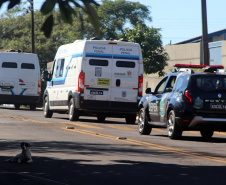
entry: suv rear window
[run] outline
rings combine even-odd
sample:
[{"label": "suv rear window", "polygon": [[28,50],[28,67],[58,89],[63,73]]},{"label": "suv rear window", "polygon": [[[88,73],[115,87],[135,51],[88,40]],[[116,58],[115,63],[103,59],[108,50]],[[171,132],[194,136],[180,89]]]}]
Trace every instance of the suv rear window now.
[{"label": "suv rear window", "polygon": [[226,90],[226,76],[197,76],[194,78],[195,82],[195,87],[197,87],[197,90],[204,91],[210,91],[208,92],[212,91],[221,90]]}]

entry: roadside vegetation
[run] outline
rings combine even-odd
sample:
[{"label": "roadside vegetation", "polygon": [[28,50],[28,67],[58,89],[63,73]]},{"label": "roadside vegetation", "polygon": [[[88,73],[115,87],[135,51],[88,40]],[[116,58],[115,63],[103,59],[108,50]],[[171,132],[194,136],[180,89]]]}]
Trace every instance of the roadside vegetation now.
[{"label": "roadside vegetation", "polygon": [[[128,41],[139,43],[141,45],[144,63],[144,71],[146,74],[157,73],[161,76],[164,75],[162,71],[167,64],[168,54],[163,50],[161,38],[160,29],[158,29],[147,26],[151,24],[151,13],[147,7],[137,2],[131,2],[123,0],[112,1],[104,0],[100,6],[93,6],[98,14],[100,32],[99,38],[104,39],[111,39],[118,40],[122,38]],[[73,13],[69,15],[70,21],[65,21],[65,16],[62,16],[63,8],[55,9],[42,8],[42,12],[37,10],[34,12],[35,32],[35,51],[38,55],[42,72],[46,67],[47,62],[53,61],[57,49],[60,45],[70,43],[79,39],[89,39],[93,37],[98,37],[95,31],[95,27],[90,18],[90,14],[85,11],[86,5],[82,6],[73,6]],[[13,49],[16,50],[20,49],[24,52],[31,52],[31,16],[28,7],[29,3],[20,3],[19,5],[15,6],[5,14],[0,16],[0,49],[7,50]],[[52,15],[54,19],[53,26],[50,37],[46,38],[45,34],[41,30],[43,25],[50,15]],[[50,1],[46,0],[45,5],[46,7]],[[45,15],[42,14],[44,10]]]}]

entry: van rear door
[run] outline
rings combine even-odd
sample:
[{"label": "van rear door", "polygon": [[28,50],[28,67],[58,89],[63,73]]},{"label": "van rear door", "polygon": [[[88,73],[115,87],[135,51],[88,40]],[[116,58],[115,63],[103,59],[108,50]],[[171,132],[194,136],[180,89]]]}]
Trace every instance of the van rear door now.
[{"label": "van rear door", "polygon": [[18,63],[20,69],[18,81],[18,95],[22,95],[37,96],[38,89],[39,71],[39,65],[37,60],[36,55],[26,54],[21,53],[20,55],[19,53],[19,59],[20,63]]},{"label": "van rear door", "polygon": [[17,54],[5,53],[1,53],[0,56],[0,94],[13,95],[17,95],[18,93],[18,75],[19,71],[18,68],[18,56]]},{"label": "van rear door", "polygon": [[112,62],[112,45],[88,43],[86,47],[86,53],[85,80],[84,99],[89,100],[110,101],[111,95],[111,89],[110,91],[111,86]]},{"label": "van rear door", "polygon": [[113,63],[112,74],[111,93],[112,91],[111,97],[111,101],[130,102],[137,102],[138,90],[139,67],[139,52],[138,47],[127,45],[114,45],[113,48]]}]

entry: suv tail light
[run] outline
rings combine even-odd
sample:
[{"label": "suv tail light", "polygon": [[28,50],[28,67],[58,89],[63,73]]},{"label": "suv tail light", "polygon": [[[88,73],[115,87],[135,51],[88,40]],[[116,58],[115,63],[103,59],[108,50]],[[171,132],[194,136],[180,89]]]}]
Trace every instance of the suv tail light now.
[{"label": "suv tail light", "polygon": [[138,96],[142,96],[143,84],[143,76],[139,76],[138,89]]},{"label": "suv tail light", "polygon": [[84,91],[84,85],[85,77],[85,73],[81,72],[79,75],[78,82],[78,92],[79,92],[83,93]]},{"label": "suv tail light", "polygon": [[192,94],[190,90],[186,90],[185,93],[185,104],[191,104],[192,102]]},{"label": "suv tail light", "polygon": [[39,94],[40,96],[41,90],[41,80],[38,80],[38,90],[37,94]]}]

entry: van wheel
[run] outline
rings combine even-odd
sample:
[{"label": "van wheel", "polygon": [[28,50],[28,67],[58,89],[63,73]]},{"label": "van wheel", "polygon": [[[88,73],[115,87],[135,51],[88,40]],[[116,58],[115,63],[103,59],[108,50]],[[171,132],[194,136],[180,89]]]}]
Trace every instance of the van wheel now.
[{"label": "van wheel", "polygon": [[51,118],[53,114],[53,113],[49,108],[49,103],[47,95],[44,100],[44,117],[47,118]]},{"label": "van wheel", "polygon": [[127,124],[135,124],[136,120],[136,116],[138,115],[134,114],[129,114],[127,115],[126,115],[125,119]]},{"label": "van wheel", "polygon": [[105,121],[106,117],[104,114],[98,114],[97,117],[98,122],[103,123]]},{"label": "van wheel", "polygon": [[75,121],[79,120],[79,111],[75,108],[73,99],[71,97],[69,104],[69,120],[71,121]]},{"label": "van wheel", "polygon": [[138,130],[141,135],[149,135],[151,133],[152,129],[151,125],[148,124],[148,121],[144,108],[141,108],[139,111],[138,126]]},{"label": "van wheel", "polygon": [[18,104],[13,105],[15,106],[15,109],[19,109],[20,107],[20,105]]},{"label": "van wheel", "polygon": [[30,110],[36,110],[36,105],[30,105]]},{"label": "van wheel", "polygon": [[182,130],[180,126],[178,125],[177,124],[175,118],[175,114],[173,110],[172,109],[169,113],[167,123],[168,137],[169,135],[170,139],[179,139],[181,136],[183,131]]}]

